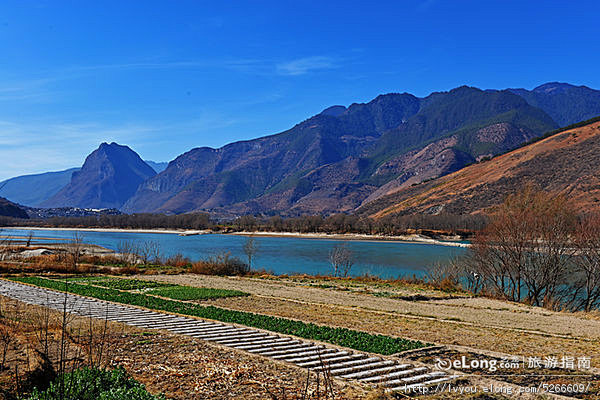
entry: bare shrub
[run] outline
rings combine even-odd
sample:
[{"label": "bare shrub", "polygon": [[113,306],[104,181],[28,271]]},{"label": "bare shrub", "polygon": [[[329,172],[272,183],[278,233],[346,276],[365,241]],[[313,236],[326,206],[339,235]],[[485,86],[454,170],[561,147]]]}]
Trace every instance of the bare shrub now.
[{"label": "bare shrub", "polygon": [[114,270],[114,273],[118,275],[136,275],[141,273],[140,269],[136,266],[126,266],[124,267],[120,267]]},{"label": "bare shrub", "polygon": [[71,240],[67,246],[67,252],[70,257],[72,270],[76,271],[81,257],[84,243],[84,236],[80,232],[76,231],[73,234],[73,235]]},{"label": "bare shrub", "polygon": [[138,263],[138,260],[140,260],[140,248],[136,242],[132,240],[120,240],[117,245],[117,252],[121,262],[127,265],[132,265]]},{"label": "bare shrub", "polygon": [[427,276],[427,281],[432,287],[448,292],[458,291],[461,287],[461,279],[465,276],[463,265],[456,259],[446,263],[436,263],[433,267],[429,269]]},{"label": "bare shrub", "polygon": [[145,265],[154,264],[161,264],[162,260],[160,249],[160,245],[158,241],[152,240],[147,240],[141,244],[138,248],[138,253],[140,257],[141,262]]},{"label": "bare shrub", "polygon": [[222,253],[194,263],[193,264],[190,271],[197,274],[229,276],[238,275],[245,275],[249,273],[250,269],[249,265],[245,263],[236,257],[232,257],[230,253]]},{"label": "bare shrub", "polygon": [[27,259],[23,262],[18,271],[23,272],[32,272],[36,273],[43,272],[52,272],[76,274],[88,273],[94,271],[95,267],[89,264],[85,264],[85,257],[81,256],[78,259],[77,255],[71,252],[72,248],[70,246],[67,251],[54,254],[31,257]]},{"label": "bare shrub", "polygon": [[96,265],[116,265],[122,262],[121,258],[116,255],[112,254],[101,255],[86,255],[80,258],[81,263],[86,263]]},{"label": "bare shrub", "polygon": [[183,255],[179,253],[174,255],[167,258],[164,263],[165,265],[177,268],[183,268],[188,267],[192,265],[192,261],[187,257],[183,256]]}]

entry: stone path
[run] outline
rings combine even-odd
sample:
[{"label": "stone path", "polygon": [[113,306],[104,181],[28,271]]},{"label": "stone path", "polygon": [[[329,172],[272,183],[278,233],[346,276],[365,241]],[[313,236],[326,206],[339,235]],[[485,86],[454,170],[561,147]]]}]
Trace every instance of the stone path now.
[{"label": "stone path", "polygon": [[[313,371],[321,371],[326,367],[334,377],[359,381],[365,383],[382,386],[392,390],[414,390],[424,386],[435,385],[457,377],[442,371],[434,371],[427,367],[408,364],[392,358],[385,358],[366,353],[324,345],[254,329],[142,309],[134,306],[122,305],[76,295],[67,294],[67,312],[81,316],[109,320],[147,329],[163,329],[172,333],[190,336],[278,360],[282,360]],[[45,306],[59,311],[63,310],[65,294],[55,291],[0,279],[0,294],[30,304]]]}]

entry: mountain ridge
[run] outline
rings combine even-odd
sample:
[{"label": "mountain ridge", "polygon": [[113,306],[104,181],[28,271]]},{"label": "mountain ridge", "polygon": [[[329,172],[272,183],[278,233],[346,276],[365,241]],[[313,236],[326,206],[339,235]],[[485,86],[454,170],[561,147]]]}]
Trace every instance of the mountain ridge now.
[{"label": "mountain ridge", "polygon": [[29,217],[26,211],[18,205],[6,199],[7,198],[0,197],[0,216],[5,217],[25,219],[28,219]]},{"label": "mountain ridge", "polygon": [[522,97],[531,105],[542,109],[548,113],[560,126],[565,126],[569,125],[592,118],[600,114],[600,91],[592,89],[584,85],[578,86],[560,82],[549,82],[538,86],[530,91],[523,89],[507,89],[516,93]]},{"label": "mountain ridge", "polygon": [[[280,213],[287,210],[292,214],[349,211],[357,207],[380,186],[401,175],[404,164],[386,168],[384,174],[378,169],[382,164],[454,134],[457,140],[446,152],[456,161],[447,163],[434,173],[441,174],[453,171],[483,154],[496,153],[533,138],[557,126],[547,114],[529,104],[521,97],[509,91],[486,92],[476,88],[464,86],[445,92],[436,92],[422,99],[407,93],[379,95],[368,103],[355,103],[347,107],[333,106],[283,132],[251,140],[232,143],[218,149],[196,148],[177,157],[166,170],[141,185],[137,192],[122,208],[127,212],[169,212],[204,211],[220,213]],[[466,147],[466,136],[475,134],[478,129],[499,123],[510,124],[510,129],[503,129],[507,135],[518,134],[518,140],[507,138],[507,143],[489,143],[478,149]]]}]

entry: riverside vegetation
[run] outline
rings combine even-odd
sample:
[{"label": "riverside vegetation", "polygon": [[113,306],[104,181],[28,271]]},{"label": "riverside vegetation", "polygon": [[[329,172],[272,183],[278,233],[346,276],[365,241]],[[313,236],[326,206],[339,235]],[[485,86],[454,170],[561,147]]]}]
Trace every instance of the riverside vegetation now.
[{"label": "riverside vegetation", "polygon": [[230,220],[214,220],[206,213],[193,213],[180,215],[142,214],[105,215],[82,217],[55,217],[41,220],[31,219],[18,219],[0,216],[0,226],[84,228],[147,229],[176,229],[209,230],[214,232],[227,233],[245,231],[347,234],[390,235],[400,235],[421,232],[425,234],[450,233],[468,236],[474,231],[481,229],[485,226],[487,219],[484,215],[457,215],[451,214],[429,215],[424,214],[414,215],[391,215],[375,220],[363,215],[337,214],[327,216],[319,215],[311,215],[285,218],[280,216],[271,217],[246,215]]}]

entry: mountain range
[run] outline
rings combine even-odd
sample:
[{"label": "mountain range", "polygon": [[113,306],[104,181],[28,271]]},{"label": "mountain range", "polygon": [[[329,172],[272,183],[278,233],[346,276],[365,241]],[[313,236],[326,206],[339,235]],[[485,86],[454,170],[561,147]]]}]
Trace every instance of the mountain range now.
[{"label": "mountain range", "polygon": [[406,93],[381,95],[366,103],[330,107],[284,132],[251,140],[235,142],[216,149],[201,146],[180,155],[158,174],[129,148],[115,144],[103,144],[89,156],[80,171],[75,171],[68,183],[50,197],[37,203],[47,207],[70,206],[98,208],[116,207],[126,212],[153,212],[174,213],[205,211],[220,216],[232,216],[251,213],[289,215],[354,212],[406,188],[450,174],[468,165],[508,151],[557,128],[600,114],[600,91],[562,83],[547,83],[530,91],[523,89],[485,90],[464,86],[445,92],[436,92],[422,98]]},{"label": "mountain range", "polygon": [[0,182],[0,195],[22,205],[35,207],[40,205],[40,204],[54,195],[70,182],[72,173],[79,170],[79,168],[71,168],[67,170],[37,174],[19,176]]}]

